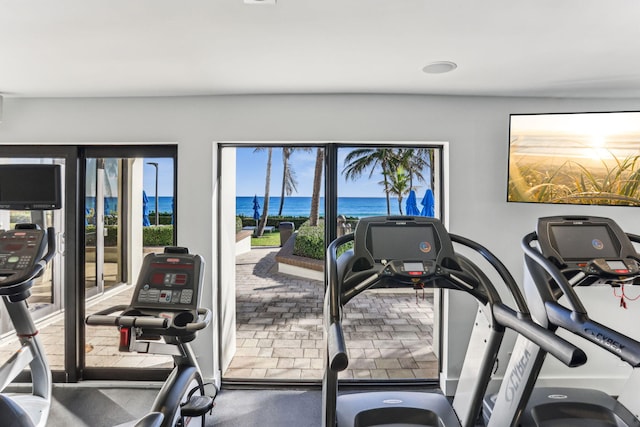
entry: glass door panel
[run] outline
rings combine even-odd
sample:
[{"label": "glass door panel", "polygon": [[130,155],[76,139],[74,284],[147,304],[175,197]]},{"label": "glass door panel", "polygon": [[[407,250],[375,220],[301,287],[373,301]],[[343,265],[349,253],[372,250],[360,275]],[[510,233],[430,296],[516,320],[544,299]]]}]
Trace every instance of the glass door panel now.
[{"label": "glass door panel", "polygon": [[223,147],[221,155],[221,180],[223,213],[221,219],[224,229],[235,228],[235,252],[224,251],[220,261],[226,266],[235,261],[235,270],[231,271],[225,267],[221,283],[234,283],[234,287],[225,287],[220,294],[221,311],[224,317],[234,317],[235,325],[230,322],[221,335],[222,343],[229,343],[223,350],[222,362],[225,380],[321,380],[323,371],[322,350],[322,308],[324,288],[323,256],[325,247],[324,236],[324,147],[287,145],[283,146]]},{"label": "glass door panel", "polygon": [[[142,154],[153,154],[154,150],[148,153],[141,153],[140,149],[126,150],[119,146],[118,157],[113,156],[113,150],[101,149],[99,154],[94,152],[88,153],[85,163],[85,265],[86,315],[117,305],[129,305],[143,257],[150,252],[162,252],[164,247],[175,244],[174,219],[175,215],[175,159],[168,153],[161,157],[137,157]],[[116,327],[85,327],[85,377],[107,373],[111,379],[119,375],[131,379],[137,375],[148,375],[139,368],[167,368],[172,366],[171,356],[120,352],[118,348],[118,331]],[[120,371],[133,368],[139,369],[135,375]]]},{"label": "glass door panel", "polygon": [[99,294],[123,282],[122,273],[122,256],[121,203],[119,203],[119,192],[122,170],[122,161],[115,158],[89,158],[86,162],[86,173],[85,222],[85,258],[86,262],[85,277],[86,297]]},{"label": "glass door panel", "polygon": [[[432,289],[375,288],[361,293],[344,306],[343,325],[350,362],[348,369],[340,373],[340,379],[432,379],[438,377],[438,362],[434,348],[434,310],[437,306]],[[441,149],[428,147],[393,145],[381,146],[369,145],[339,147],[338,152],[338,201],[338,236],[353,231],[359,218],[371,216],[408,215],[439,217],[440,203],[436,203],[441,193],[438,187],[437,159]]]},{"label": "glass door panel", "polygon": [[[63,203],[62,209],[51,211],[30,211],[0,210],[0,229],[13,229],[18,223],[33,223],[44,229],[51,227],[55,227],[57,250],[56,255],[47,266],[45,272],[35,280],[30,296],[27,300],[33,318],[37,321],[47,316],[51,316],[50,326],[43,332],[45,349],[49,355],[49,362],[52,369],[62,369],[64,365],[64,348],[60,342],[61,333],[54,339],[49,339],[48,334],[54,330],[60,333],[64,320],[60,312],[63,307],[64,261],[64,235],[65,231],[64,222],[65,208]],[[0,334],[6,335],[7,339],[0,348],[1,358],[15,351],[13,332],[13,325],[5,310],[0,310]],[[65,160],[61,158],[0,158],[0,164],[58,164],[62,166],[62,175],[64,178]],[[64,179],[62,179],[63,189],[63,201],[64,199]]]}]

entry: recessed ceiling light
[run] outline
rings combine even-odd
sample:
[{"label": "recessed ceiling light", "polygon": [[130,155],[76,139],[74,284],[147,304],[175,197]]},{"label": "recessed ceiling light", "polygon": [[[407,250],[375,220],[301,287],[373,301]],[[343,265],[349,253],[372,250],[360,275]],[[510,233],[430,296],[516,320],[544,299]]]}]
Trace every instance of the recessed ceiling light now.
[{"label": "recessed ceiling light", "polygon": [[446,73],[454,70],[457,68],[457,64],[453,62],[449,61],[436,61],[438,62],[433,62],[427,65],[423,68],[423,72],[430,74],[437,74]]}]

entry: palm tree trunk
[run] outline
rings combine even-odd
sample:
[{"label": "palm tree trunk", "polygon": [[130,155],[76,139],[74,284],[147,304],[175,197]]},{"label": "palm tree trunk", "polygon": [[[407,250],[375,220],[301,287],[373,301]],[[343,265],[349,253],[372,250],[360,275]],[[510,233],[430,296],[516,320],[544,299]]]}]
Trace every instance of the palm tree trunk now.
[{"label": "palm tree trunk", "polygon": [[314,172],[314,177],[312,195],[310,216],[309,220],[310,222],[310,226],[317,226],[319,219],[319,208],[320,190],[322,177],[324,158],[324,150],[321,148],[317,148],[316,160]]},{"label": "palm tree trunk", "polygon": [[384,178],[384,189],[386,197],[387,215],[389,216],[391,215],[390,204],[390,198],[389,185],[387,180],[387,176],[385,173]]},{"label": "palm tree trunk", "polygon": [[271,173],[272,153],[272,148],[269,146],[268,151],[265,182],[265,193],[263,205],[263,210],[262,215],[259,221],[255,234],[258,238],[262,236],[267,222],[269,205],[270,191],[270,177]]},{"label": "palm tree trunk", "polygon": [[285,197],[286,179],[288,172],[289,163],[288,162],[288,158],[283,149],[283,177],[282,181],[280,201],[279,205],[278,216],[282,216],[282,214],[284,203]]}]

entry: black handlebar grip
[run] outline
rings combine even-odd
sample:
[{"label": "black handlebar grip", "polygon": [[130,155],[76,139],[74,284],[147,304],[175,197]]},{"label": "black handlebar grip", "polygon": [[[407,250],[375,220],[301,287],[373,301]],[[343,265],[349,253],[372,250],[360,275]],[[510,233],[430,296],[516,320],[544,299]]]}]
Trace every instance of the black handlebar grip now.
[{"label": "black handlebar grip", "polygon": [[342,328],[339,322],[335,322],[330,325],[328,332],[327,342],[329,362],[329,366],[332,371],[344,371],[348,366],[348,358],[345,341]]},{"label": "black handlebar grip", "polygon": [[86,317],[85,323],[88,325],[116,326],[118,326],[119,317],[115,316],[103,315],[99,315],[93,314],[95,315],[90,315]]},{"label": "black handlebar grip", "polygon": [[87,316],[86,321],[86,325],[109,326],[132,327],[163,329],[167,328],[169,324],[169,319],[164,318],[150,317],[122,316],[115,316],[95,314]]},{"label": "black handlebar grip", "polygon": [[165,318],[153,317],[131,317],[133,320],[133,326],[143,328],[162,329],[166,329],[169,324],[169,319]]}]

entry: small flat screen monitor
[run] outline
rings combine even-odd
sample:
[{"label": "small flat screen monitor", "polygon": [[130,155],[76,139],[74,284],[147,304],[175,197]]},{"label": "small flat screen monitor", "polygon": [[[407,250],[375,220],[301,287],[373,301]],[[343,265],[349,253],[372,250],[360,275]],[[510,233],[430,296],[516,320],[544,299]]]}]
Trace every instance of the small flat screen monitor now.
[{"label": "small flat screen monitor", "polygon": [[609,228],[605,225],[585,225],[581,226],[571,225],[552,225],[550,231],[553,245],[564,260],[580,261],[582,260],[586,261],[599,258],[616,258],[620,256],[620,244],[613,238]]},{"label": "small flat screen monitor", "polygon": [[23,210],[49,210],[61,208],[61,169],[59,165],[25,164],[18,165],[14,164],[0,165],[0,209]]},{"label": "small flat screen monitor", "polygon": [[402,226],[380,225],[371,225],[368,232],[367,245],[370,252],[373,258],[376,262],[383,260],[404,260],[411,261],[436,260],[438,251],[434,230],[430,225]]}]

